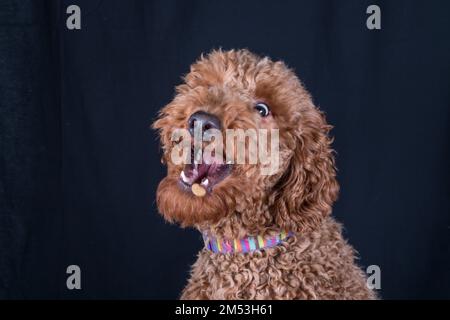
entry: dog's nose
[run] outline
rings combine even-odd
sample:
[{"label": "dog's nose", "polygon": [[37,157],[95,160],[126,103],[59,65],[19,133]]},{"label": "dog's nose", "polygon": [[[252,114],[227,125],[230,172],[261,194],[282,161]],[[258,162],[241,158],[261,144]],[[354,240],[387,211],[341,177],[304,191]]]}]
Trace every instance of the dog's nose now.
[{"label": "dog's nose", "polygon": [[203,111],[198,111],[193,114],[189,117],[188,124],[189,130],[192,136],[194,136],[194,130],[195,126],[197,126],[201,127],[202,131],[203,132],[204,132],[210,129],[215,129],[220,130],[221,128],[221,124],[219,118],[214,115],[211,114]]}]

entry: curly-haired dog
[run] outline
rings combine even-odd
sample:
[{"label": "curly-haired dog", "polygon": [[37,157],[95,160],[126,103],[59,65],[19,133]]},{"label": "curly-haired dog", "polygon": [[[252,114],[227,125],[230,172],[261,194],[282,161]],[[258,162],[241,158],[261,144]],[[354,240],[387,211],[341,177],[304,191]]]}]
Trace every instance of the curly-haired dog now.
[{"label": "curly-haired dog", "polygon": [[[163,160],[168,166],[168,174],[161,182],[157,191],[157,202],[159,210],[167,221],[195,227],[204,234],[206,244],[193,267],[190,279],[182,294],[181,299],[374,299],[376,295],[367,288],[364,274],[355,263],[355,252],[342,236],[340,226],[330,215],[339,188],[336,180],[333,153],[328,133],[331,128],[320,111],[313,104],[311,98],[294,73],[283,63],[259,57],[246,50],[218,51],[202,57],[192,65],[182,84],[176,88],[177,95],[161,112],[153,127],[159,130],[163,152]],[[264,175],[257,169],[261,164],[176,164],[170,159],[175,144],[172,134],[174,128],[192,129],[193,119],[201,123],[204,129],[213,128],[223,131],[227,129],[279,129],[279,168],[274,174]]]}]

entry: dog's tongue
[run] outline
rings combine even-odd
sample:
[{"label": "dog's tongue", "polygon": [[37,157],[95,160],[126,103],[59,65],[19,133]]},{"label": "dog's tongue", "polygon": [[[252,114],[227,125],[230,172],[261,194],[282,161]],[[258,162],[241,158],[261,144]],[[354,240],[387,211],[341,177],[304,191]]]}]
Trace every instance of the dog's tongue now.
[{"label": "dog's tongue", "polygon": [[212,183],[216,182],[217,179],[223,170],[220,159],[215,158],[215,156],[210,154],[203,153],[200,163],[196,163],[194,156],[192,160],[194,162],[191,164],[186,164],[183,170],[180,175],[183,182],[189,185],[200,184],[206,187]]},{"label": "dog's tongue", "polygon": [[194,177],[195,182],[199,182],[202,179],[207,176],[210,165],[203,163],[197,165],[197,169],[195,170],[194,168],[194,174],[196,170],[197,171],[196,175],[195,179]]},{"label": "dog's tongue", "polygon": [[207,176],[210,165],[203,163],[199,164],[187,164],[184,169],[182,173],[182,177],[184,182],[189,184],[192,185],[192,184],[197,182],[201,182],[201,180]]}]

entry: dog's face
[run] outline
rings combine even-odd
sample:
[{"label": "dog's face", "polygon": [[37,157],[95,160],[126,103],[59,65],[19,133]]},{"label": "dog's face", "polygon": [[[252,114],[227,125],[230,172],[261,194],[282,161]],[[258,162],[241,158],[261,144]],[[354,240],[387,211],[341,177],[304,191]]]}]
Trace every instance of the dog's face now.
[{"label": "dog's face", "polygon": [[[178,222],[184,226],[217,224],[225,219],[238,222],[253,230],[274,225],[294,231],[318,222],[330,211],[332,203],[336,199],[338,187],[335,178],[334,163],[328,135],[329,127],[294,74],[281,62],[273,62],[267,58],[260,58],[245,50],[224,52],[215,51],[193,64],[182,85],[176,88],[177,94],[171,103],[164,107],[153,127],[159,130],[163,152],[163,161],[168,165],[167,175],[160,183],[157,193],[158,208],[167,220]],[[270,156],[269,161],[249,160],[253,151],[249,150],[252,138],[257,138],[258,156],[261,148]],[[227,140],[230,132],[239,133],[237,129],[246,132],[252,132],[241,145],[234,139]],[[175,149],[184,143],[189,147],[181,158],[186,161],[174,161]],[[204,140],[222,143],[222,152],[206,152],[208,145]],[[174,131],[180,129],[188,134],[174,139]],[[198,132],[205,139],[199,144],[193,145]],[[212,133],[213,138],[208,140],[207,132]],[[260,143],[263,137],[267,138],[266,144]],[[259,132],[267,132],[262,137]],[[237,155],[244,150],[244,155]]]}]

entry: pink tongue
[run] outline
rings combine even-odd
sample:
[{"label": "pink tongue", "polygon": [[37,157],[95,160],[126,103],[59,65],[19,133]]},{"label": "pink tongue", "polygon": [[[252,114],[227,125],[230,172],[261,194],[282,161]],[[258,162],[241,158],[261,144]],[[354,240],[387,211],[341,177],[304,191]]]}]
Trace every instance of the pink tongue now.
[{"label": "pink tongue", "polygon": [[203,164],[199,164],[197,169],[198,171],[198,172],[195,179],[193,179],[197,182],[201,182],[201,181],[207,174],[210,166],[206,164],[202,163]]}]

